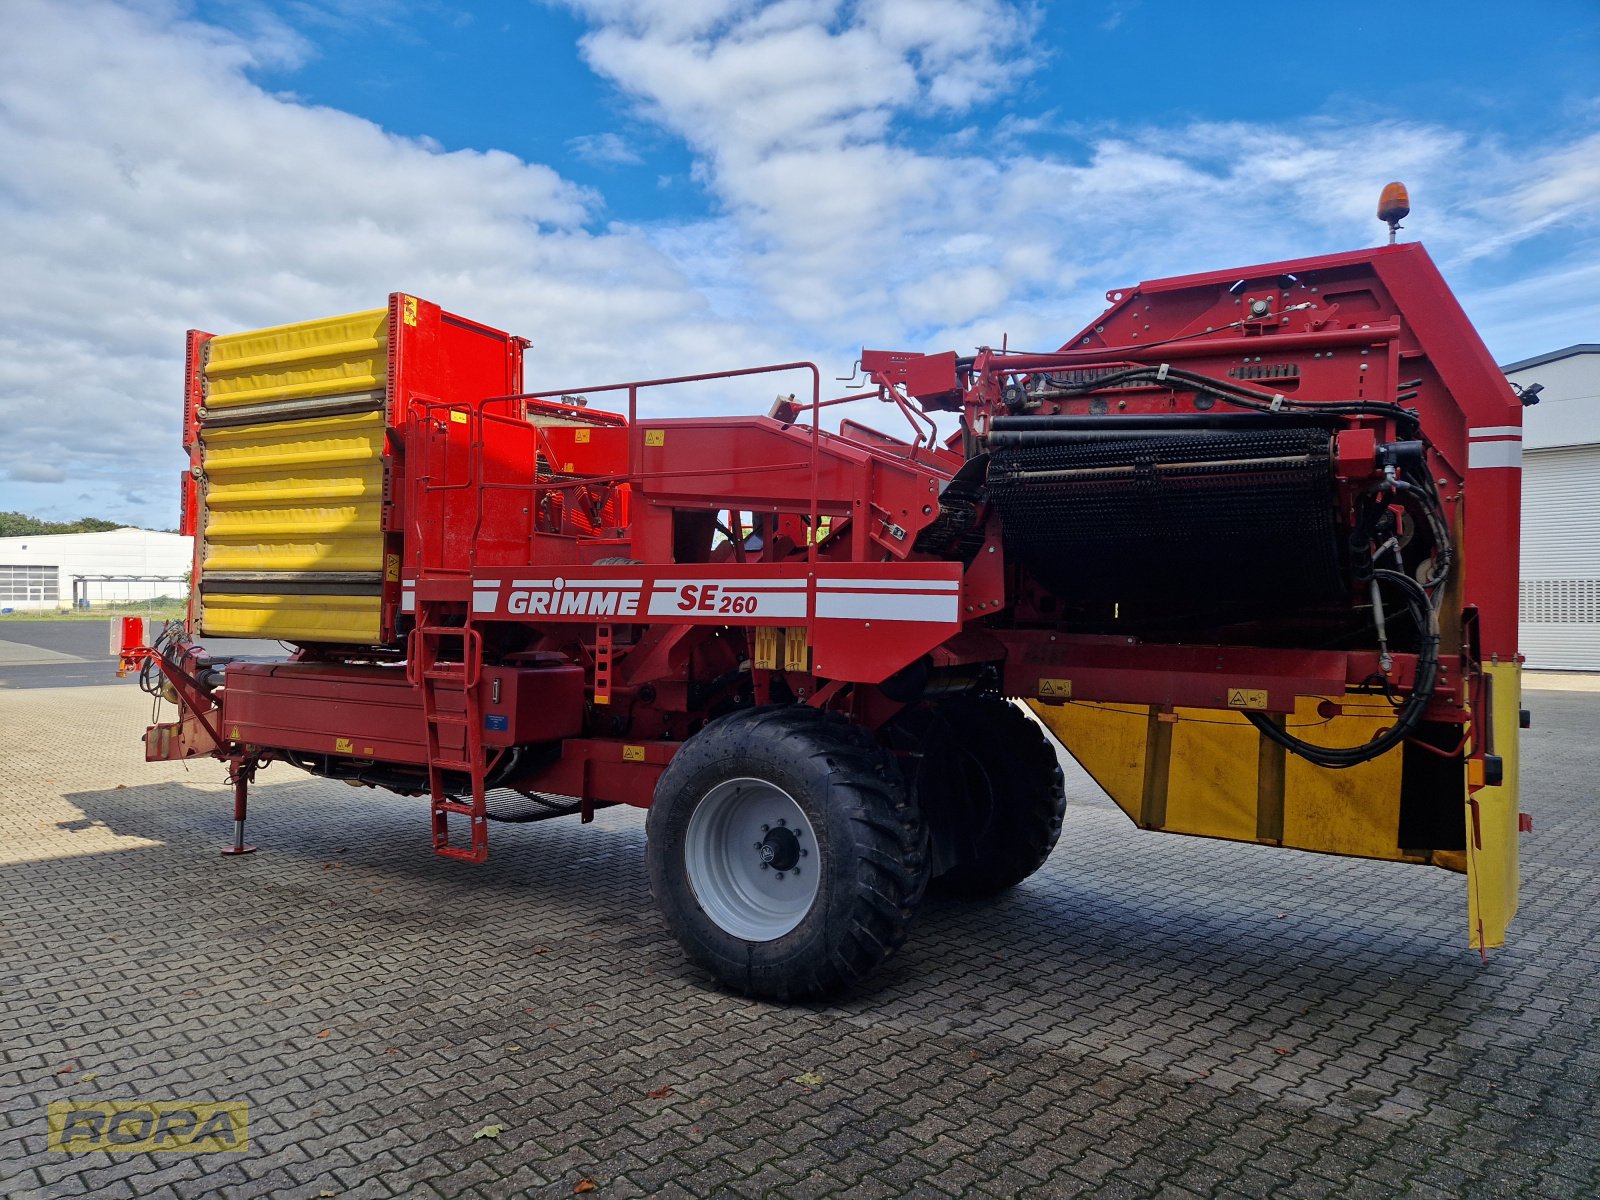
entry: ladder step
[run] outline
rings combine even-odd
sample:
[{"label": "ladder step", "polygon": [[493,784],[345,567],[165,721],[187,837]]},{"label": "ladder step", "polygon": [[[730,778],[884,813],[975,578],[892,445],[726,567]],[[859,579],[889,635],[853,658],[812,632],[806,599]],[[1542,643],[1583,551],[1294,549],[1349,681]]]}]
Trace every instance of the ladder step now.
[{"label": "ladder step", "polygon": [[472,804],[445,800],[434,801],[434,811],[451,813],[468,816],[475,816],[479,815]]},{"label": "ladder step", "polygon": [[[419,611],[409,677],[419,685],[428,744],[427,759],[434,849],[439,856],[477,864],[488,860],[488,830],[482,795],[486,767],[478,751],[481,710],[475,688],[483,662],[481,633],[470,625],[440,624],[444,613],[426,598]],[[479,794],[477,801],[452,799],[445,794],[445,772],[470,778]],[[451,844],[451,817],[468,819],[470,832],[466,845]],[[462,729],[461,745],[442,745],[446,729]],[[459,696],[451,711],[439,711],[439,705]],[[422,572],[424,583],[431,573]]]},{"label": "ladder step", "polygon": [[487,845],[471,848],[466,847],[448,846],[437,847],[435,853],[442,857],[480,864],[487,861],[488,854]]}]

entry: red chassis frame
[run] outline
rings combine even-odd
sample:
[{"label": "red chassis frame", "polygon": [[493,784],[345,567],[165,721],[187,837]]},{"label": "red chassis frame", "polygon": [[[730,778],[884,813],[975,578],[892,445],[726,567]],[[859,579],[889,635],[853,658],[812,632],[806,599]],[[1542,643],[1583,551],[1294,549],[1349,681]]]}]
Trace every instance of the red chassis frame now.
[{"label": "red chassis frame", "polygon": [[[1427,438],[1426,462],[1447,507],[1460,565],[1449,597],[1441,675],[1428,718],[1461,725],[1477,782],[1493,738],[1465,735],[1483,716],[1468,697],[1480,663],[1516,660],[1520,407],[1426,253],[1414,244],[1155,281],[1107,293],[1108,312],[1053,354],[983,349],[974,358],[864,351],[873,397],[899,407],[915,430],[907,442],[846,422],[837,434],[820,429],[824,402],[816,367],[803,363],[700,376],[459,400],[405,396],[392,470],[402,568],[394,600],[395,640],[382,648],[303,646],[290,664],[229,664],[221,691],[204,686],[205,656],[192,648],[162,656],[183,715],[146,735],[150,758],[218,755],[245,780],[257,761],[283,757],[343,777],[434,795],[436,847],[450,851],[449,815],[473,821],[472,858],[483,858],[483,789],[497,784],[573,798],[585,819],[602,804],[649,805],[657,777],[684,739],[728,705],[792,700],[839,709],[877,729],[932,679],[990,676],[1008,696],[1050,699],[1049,680],[1070,673],[1074,699],[1225,709],[1231,688],[1264,692],[1263,711],[1290,713],[1298,695],[1337,694],[1380,671],[1378,651],[1162,644],[1071,631],[1043,611],[1006,557],[997,520],[983,516],[981,542],[966,563],[917,552],[918,534],[940,518],[940,495],[1033,376],[1159,364],[1236,381],[1293,405],[1370,400],[1414,409]],[[810,402],[780,401],[766,417],[640,419],[637,399],[645,388],[794,370],[811,373]],[[1193,389],[1145,381],[1101,394],[1043,402],[1039,415],[1190,418],[1211,406]],[[1339,437],[1339,477],[1354,484],[1378,475],[1373,446],[1397,436],[1393,420],[1352,417]],[[941,445],[924,411],[960,412],[964,434]],[[570,398],[625,392],[627,415],[598,413]],[[1415,656],[1395,654],[1387,678],[1400,691],[1411,685]]]}]

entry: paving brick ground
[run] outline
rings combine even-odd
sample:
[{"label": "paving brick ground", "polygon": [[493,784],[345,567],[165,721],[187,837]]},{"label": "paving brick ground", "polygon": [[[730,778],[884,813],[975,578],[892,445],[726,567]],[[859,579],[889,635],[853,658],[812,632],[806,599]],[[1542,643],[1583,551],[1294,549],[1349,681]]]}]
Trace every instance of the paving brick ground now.
[{"label": "paving brick ground", "polygon": [[[0,1192],[7,1196],[563,1196],[590,1178],[598,1196],[1600,1196],[1600,805],[1595,777],[1600,695],[1537,693],[1523,782],[1537,832],[1524,840],[1524,899],[1512,946],[1483,965],[1462,946],[1462,880],[1441,872],[1137,833],[1075,772],[1066,838],[1044,872],[998,902],[935,905],[872,992],[834,1004],[784,1009],[721,994],[682,962],[647,900],[640,815],[608,810],[596,823],[494,828],[495,858],[479,869],[433,859],[418,802],[307,779],[279,765],[262,774],[250,827],[259,855],[221,859],[230,815],[218,765],[148,766],[138,760],[144,698],[128,687],[0,692]],[[253,1146],[244,1155],[65,1156],[44,1149],[47,1100],[101,1098],[249,1100]],[[505,1126],[499,1139],[471,1138],[486,1123]]]}]

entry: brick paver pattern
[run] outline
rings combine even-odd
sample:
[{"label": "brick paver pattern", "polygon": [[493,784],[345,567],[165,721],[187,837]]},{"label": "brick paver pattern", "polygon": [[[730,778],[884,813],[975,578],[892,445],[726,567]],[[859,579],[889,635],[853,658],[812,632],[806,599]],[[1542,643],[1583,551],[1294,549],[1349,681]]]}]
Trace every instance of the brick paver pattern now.
[{"label": "brick paver pattern", "polygon": [[[1523,905],[1508,948],[1483,963],[1464,947],[1464,880],[1448,873],[1137,832],[1069,762],[1070,809],[1062,844],[1043,871],[1004,898],[984,903],[930,902],[910,943],[863,993],[830,1004],[783,1008],[724,994],[685,964],[653,910],[645,881],[642,813],[608,809],[588,828],[572,820],[492,829],[492,862],[478,869],[432,857],[424,802],[313,779],[278,764],[258,779],[249,830],[258,855],[220,858],[232,817],[219,763],[143,764],[145,698],[129,687],[0,692],[0,1193],[10,1197],[567,1197],[587,1178],[598,1196],[1052,1196],[1600,1196],[1600,936],[1600,826],[1595,773],[1600,696],[1538,692],[1524,748],[1524,802],[1537,827],[1523,842]],[[45,1103],[94,1097],[250,1101],[252,1148],[242,1155],[66,1155],[45,1150]]]}]

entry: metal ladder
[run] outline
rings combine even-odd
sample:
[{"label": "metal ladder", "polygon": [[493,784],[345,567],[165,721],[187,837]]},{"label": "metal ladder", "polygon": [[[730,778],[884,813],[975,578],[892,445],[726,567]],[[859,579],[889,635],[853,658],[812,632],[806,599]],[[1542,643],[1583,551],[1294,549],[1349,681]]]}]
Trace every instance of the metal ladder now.
[{"label": "metal ladder", "polygon": [[[412,675],[422,691],[434,850],[441,856],[476,863],[487,861],[488,845],[481,704],[476,690],[482,663],[482,637],[469,621],[461,626],[439,624],[424,601],[419,609],[410,656]],[[467,775],[471,782],[471,803],[452,799],[445,786],[446,771]],[[470,845],[450,844],[448,819],[452,814],[469,818]],[[443,730],[462,730],[460,757],[454,747],[443,744]],[[442,699],[460,697],[460,705],[441,706]],[[458,657],[441,657],[441,651],[458,650]]]}]

